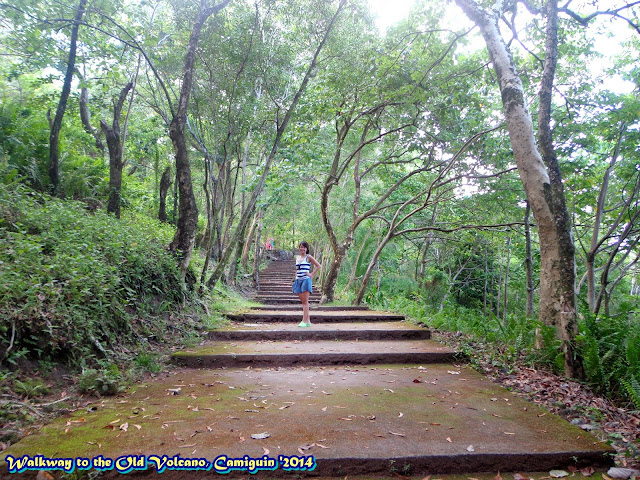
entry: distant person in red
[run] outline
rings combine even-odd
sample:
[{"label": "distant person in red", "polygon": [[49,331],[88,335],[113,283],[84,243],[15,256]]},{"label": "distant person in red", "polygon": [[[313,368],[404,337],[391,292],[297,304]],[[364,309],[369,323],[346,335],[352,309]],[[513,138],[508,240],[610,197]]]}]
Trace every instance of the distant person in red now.
[{"label": "distant person in red", "polygon": [[[312,292],[312,277],[319,271],[321,267],[317,260],[309,254],[309,245],[305,240],[299,244],[299,255],[296,256],[296,273],[291,290],[298,295],[302,303],[303,309],[303,318],[298,327],[311,327],[309,311],[309,297]],[[311,264],[316,268],[311,271]]]},{"label": "distant person in red", "polygon": [[269,238],[266,243],[266,250],[272,250],[273,248],[273,238]]}]

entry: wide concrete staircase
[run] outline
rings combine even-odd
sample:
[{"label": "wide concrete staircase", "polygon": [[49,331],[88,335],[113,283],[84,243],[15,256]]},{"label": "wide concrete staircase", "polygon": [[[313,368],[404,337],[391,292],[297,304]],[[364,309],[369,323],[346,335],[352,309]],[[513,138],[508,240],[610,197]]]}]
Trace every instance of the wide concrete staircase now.
[{"label": "wide concrete staircase", "polygon": [[[432,340],[430,330],[406,321],[403,315],[373,311],[363,307],[317,306],[318,292],[312,293],[311,328],[298,328],[302,313],[299,298],[290,291],[295,264],[291,261],[273,261],[261,275],[260,287],[255,298],[265,305],[229,316],[233,323],[227,328],[210,332],[209,341],[195,349],[176,353],[173,359],[183,366],[218,369],[223,368],[235,387],[242,386],[250,411],[257,406],[244,428],[267,431],[269,438],[226,447],[240,455],[260,453],[260,448],[292,455],[313,455],[317,463],[315,474],[343,477],[348,474],[373,474],[378,475],[549,470],[579,465],[604,466],[610,464],[610,449],[582,430],[495,385],[465,365],[465,360],[453,350]],[[227,410],[230,415],[243,415],[241,402]]]},{"label": "wide concrete staircase", "polygon": [[[611,464],[612,450],[585,431],[495,385],[469,367],[455,351],[432,340],[429,329],[411,324],[403,316],[356,307],[313,306],[311,312],[312,328],[298,328],[302,311],[297,296],[290,292],[294,266],[292,261],[275,261],[261,274],[261,285],[256,298],[266,303],[261,307],[231,315],[231,325],[209,333],[209,339],[196,347],[174,353],[172,360],[183,368],[140,385],[115,399],[108,399],[48,426],[5,451],[1,457],[40,454],[59,457],[114,458],[123,455],[163,455],[187,458],[279,458],[276,470],[259,470],[250,476],[245,469],[229,473],[252,479],[308,476],[339,477],[366,474],[368,479],[452,473],[545,471],[585,466],[604,467]],[[217,476],[216,470],[191,472],[168,470],[160,474],[151,470],[128,473],[165,480]],[[286,473],[283,462],[294,456],[305,468],[312,457],[314,468],[311,472],[298,468]],[[108,476],[121,478],[115,471],[107,471]]]}]

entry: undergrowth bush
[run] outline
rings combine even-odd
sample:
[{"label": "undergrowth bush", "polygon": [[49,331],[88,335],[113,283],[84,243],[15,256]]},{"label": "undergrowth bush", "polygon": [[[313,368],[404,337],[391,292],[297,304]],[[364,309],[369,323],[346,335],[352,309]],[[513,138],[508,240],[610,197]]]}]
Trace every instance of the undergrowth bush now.
[{"label": "undergrowth bush", "polygon": [[581,325],[581,333],[579,340],[582,345],[585,369],[589,382],[596,387],[599,391],[619,398],[623,398],[640,410],[640,344],[640,324],[637,319],[627,316],[596,318],[592,315],[587,315]]},{"label": "undergrowth bush", "polygon": [[[471,341],[467,353],[474,354],[473,349],[481,344],[484,358],[495,365],[508,369],[521,361],[551,369],[557,373],[562,373],[564,365],[561,343],[556,337],[556,332],[552,327],[541,325],[539,320],[516,314],[508,315],[506,319],[498,318],[493,315],[485,315],[479,310],[450,303],[441,311],[427,303],[408,282],[390,289],[370,290],[365,300],[369,306],[401,313],[414,320],[444,331],[463,333]],[[631,315],[621,315],[614,318],[597,319],[587,314],[580,322],[580,334],[577,339],[584,362],[586,380],[595,391],[628,406],[640,410],[640,321]],[[544,348],[539,349],[534,348],[537,330],[542,335]]]},{"label": "undergrowth bush", "polygon": [[171,306],[183,300],[186,293],[183,289],[178,268],[173,256],[164,249],[172,237],[172,230],[148,218],[129,215],[120,220],[101,212],[92,215],[78,202],[60,200],[36,193],[17,183],[0,185],[0,361],[14,362],[21,357],[78,361],[93,356],[104,356],[106,350],[115,350],[128,341],[137,342],[154,336],[159,338],[167,334],[162,313]]}]

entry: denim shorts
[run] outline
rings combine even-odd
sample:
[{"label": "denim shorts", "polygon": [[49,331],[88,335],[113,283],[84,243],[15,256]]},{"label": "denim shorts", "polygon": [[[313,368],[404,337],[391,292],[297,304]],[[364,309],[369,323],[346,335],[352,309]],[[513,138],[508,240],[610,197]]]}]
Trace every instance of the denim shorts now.
[{"label": "denim shorts", "polygon": [[312,285],[312,281],[311,277],[307,276],[306,277],[297,279],[293,282],[292,289],[293,293],[298,294],[303,293],[301,292],[307,291],[313,294]]}]

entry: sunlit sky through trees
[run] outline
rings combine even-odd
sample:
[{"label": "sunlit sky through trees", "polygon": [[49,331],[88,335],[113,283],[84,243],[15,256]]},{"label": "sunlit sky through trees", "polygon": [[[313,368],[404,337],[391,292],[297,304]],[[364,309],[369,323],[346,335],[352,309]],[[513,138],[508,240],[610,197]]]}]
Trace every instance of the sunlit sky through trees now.
[{"label": "sunlit sky through trees", "polygon": [[[628,41],[634,33],[622,21],[606,15],[594,21],[589,28],[597,37],[595,44],[595,50],[602,54],[604,58],[593,63],[593,70],[595,75],[601,76],[603,71],[610,66],[611,57],[621,53],[621,44]],[[388,28],[409,17],[411,9],[417,0],[368,0],[372,12],[376,18],[379,31],[384,34]],[[444,20],[455,29],[471,24],[458,7],[451,3],[448,8],[448,12]],[[635,86],[632,82],[625,81],[618,76],[610,77],[605,87],[618,93],[630,93]],[[582,13],[592,13],[593,7],[584,7],[583,1],[572,2],[572,7]],[[601,10],[622,5],[621,0],[601,1]],[[484,48],[484,42],[476,29],[477,41],[477,48]],[[528,12],[520,12],[526,16]]]}]

